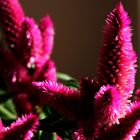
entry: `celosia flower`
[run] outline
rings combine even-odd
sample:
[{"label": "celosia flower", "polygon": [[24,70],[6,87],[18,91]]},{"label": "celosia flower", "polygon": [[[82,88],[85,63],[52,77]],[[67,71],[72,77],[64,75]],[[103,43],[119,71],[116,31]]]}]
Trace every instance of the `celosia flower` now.
[{"label": "celosia flower", "polygon": [[1,26],[2,26],[5,33],[6,44],[7,44],[9,48],[13,50],[15,53],[15,51],[19,50],[20,44],[20,42],[21,28],[24,16],[24,13],[22,9],[20,4],[19,4],[18,0],[0,0],[0,20]]},{"label": "celosia flower", "polygon": [[53,24],[49,16],[45,16],[40,22],[38,27],[34,20],[35,19],[24,16],[24,13],[18,1],[19,0],[0,0],[0,23],[4,29],[3,34],[5,37],[5,41],[8,46],[12,51],[8,49],[4,48],[0,48],[0,67],[1,67],[0,71],[4,79],[8,85],[8,92],[15,94],[14,101],[17,110],[19,114],[23,114],[31,112],[35,106],[41,104],[36,100],[39,97],[32,96],[31,92],[32,92],[31,82],[35,80],[47,80],[56,81],[56,70],[54,62],[50,58],[53,46],[54,29]]},{"label": "celosia flower", "polygon": [[135,139],[135,135],[136,137],[137,135],[140,131],[140,103],[134,103],[130,105],[126,111],[126,115],[125,118],[120,119],[120,123],[118,124],[116,124],[111,127],[103,133],[102,134],[100,138],[98,139],[104,140],[105,138],[109,140],[131,140]]},{"label": "celosia flower", "polygon": [[103,48],[101,49],[99,71],[97,78],[95,80],[87,78],[81,80],[80,87],[76,90],[57,83],[48,81],[40,82],[34,82],[33,85],[37,88],[37,92],[41,99],[57,111],[63,114],[68,118],[73,120],[77,123],[78,127],[74,129],[72,137],[75,140],[133,140],[139,136],[140,128],[140,103],[135,102],[130,104],[129,96],[130,98],[134,89],[135,79],[135,75],[136,55],[132,47],[131,38],[130,20],[121,3],[119,3],[116,7],[108,16],[106,22],[104,33],[104,37]]},{"label": "celosia flower", "polygon": [[59,112],[66,115],[69,119],[75,120],[78,123],[79,127],[79,131],[81,127],[82,129],[85,134],[86,135],[90,135],[90,129],[93,129],[94,124],[93,120],[95,119],[94,108],[94,104],[93,106],[94,100],[94,96],[98,88],[98,83],[96,80],[92,79],[90,79],[86,77],[87,78],[82,79],[81,82],[79,89],[80,90],[78,90],[64,86],[64,85],[49,81],[39,82],[34,82],[33,85],[39,89],[36,90],[38,90],[41,101],[41,102],[45,102]]},{"label": "celosia flower", "polygon": [[119,120],[117,120],[125,116],[124,107],[123,100],[120,95],[116,88],[108,85],[106,86],[101,87],[101,88],[97,93],[95,96],[94,106],[95,110],[95,112],[97,120],[99,120],[100,124],[100,126],[103,125],[109,125],[109,126],[115,123],[119,123]]},{"label": "celosia flower", "polygon": [[50,18],[49,16],[46,16],[42,18],[39,24],[40,29],[43,37],[43,50],[44,54],[49,54],[49,56],[52,52],[52,48],[53,50],[52,45],[53,47],[54,34],[54,30],[53,23]]},{"label": "celosia flower", "polygon": [[118,89],[121,95],[128,99],[133,91],[135,83],[135,78],[136,68],[135,70],[136,64],[136,55],[133,49],[131,39],[131,32],[130,25],[131,21],[123,7],[121,3],[119,3],[116,7],[107,17],[105,26],[104,31],[103,46],[100,53],[100,60],[99,65],[98,78],[102,81],[103,85],[109,84],[110,85],[115,85]]},{"label": "celosia flower", "polygon": [[36,115],[28,114],[30,115],[23,116],[20,118],[19,118],[9,126],[5,127],[4,125],[3,127],[2,121],[0,121],[1,125],[0,126],[0,140],[31,140],[31,138],[35,135],[32,133],[36,132],[36,130],[39,124],[38,119]]}]

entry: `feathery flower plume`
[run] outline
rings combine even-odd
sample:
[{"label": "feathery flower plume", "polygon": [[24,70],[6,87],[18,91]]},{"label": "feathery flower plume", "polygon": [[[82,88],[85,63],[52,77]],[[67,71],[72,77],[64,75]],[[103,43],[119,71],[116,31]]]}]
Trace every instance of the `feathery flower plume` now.
[{"label": "feathery flower plume", "polygon": [[1,48],[0,53],[0,67],[1,67],[0,71],[2,74],[3,79],[4,79],[8,86],[8,92],[16,94],[14,98],[14,103],[15,103],[18,114],[27,114],[31,112],[36,105],[39,105],[37,101],[38,96],[32,96],[32,91],[31,82],[36,80],[38,81],[47,80],[56,81],[56,70],[54,62],[50,58],[53,47],[54,28],[50,17],[48,16],[43,18],[38,26],[35,22],[33,18],[26,17],[18,0],[0,0],[0,23],[4,29],[2,33],[6,36],[5,41],[11,49],[15,49],[12,51],[5,48]]},{"label": "feathery flower plume", "polygon": [[61,84],[49,81],[39,82],[33,82],[33,84],[37,89],[37,90],[39,93],[40,99],[42,99],[41,102],[45,102],[50,106],[52,107],[60,113],[65,115],[70,119],[75,120],[76,122],[79,126],[77,130],[76,132],[75,130],[74,137],[76,138],[78,133],[83,132],[82,136],[84,139],[84,135],[88,137],[91,136],[91,130],[93,129],[94,117],[94,106],[93,104],[94,100],[94,96],[97,91],[98,87],[98,83],[96,80],[92,79],[86,77],[82,79],[80,85],[79,90],[76,90],[65,86]]},{"label": "feathery flower plume", "polygon": [[43,41],[43,48],[44,56],[46,54],[50,55],[52,53],[53,47],[54,33],[55,35],[53,23],[50,17],[51,16],[46,15],[48,16],[43,17],[40,22],[39,25],[42,35]]},{"label": "feathery flower plume", "polygon": [[120,119],[120,123],[114,125],[104,132],[104,134],[102,133],[101,137],[99,139],[103,140],[104,139],[113,140],[111,139],[118,140],[133,140],[136,135],[137,137],[137,133],[138,135],[140,131],[140,103],[134,103],[130,105],[126,111],[126,115],[125,118]]},{"label": "feathery flower plume", "polygon": [[20,4],[19,4],[18,0],[0,0],[0,23],[3,28],[4,32],[5,39],[7,44],[10,49],[19,50],[20,44],[20,42],[21,28],[24,17],[24,13]]},{"label": "feathery flower plume", "polygon": [[71,88],[69,88],[61,84],[58,84],[54,82],[50,81],[46,81],[42,82],[33,82],[33,84],[37,89],[38,87],[38,92],[42,94],[39,95],[41,100],[40,102],[43,102],[48,103],[48,104],[59,112],[64,113],[66,113],[67,117],[74,118],[77,112],[77,110],[79,107],[78,105],[80,96],[79,91]]},{"label": "feathery flower plume", "polygon": [[[19,118],[8,127],[3,127],[5,126],[1,125],[0,134],[0,139],[3,140],[20,140],[18,139],[23,140],[31,140],[31,138],[35,135],[32,133],[36,132],[36,130],[39,124],[38,119],[36,115],[28,114],[30,115],[23,116],[20,118]],[[1,123],[2,125],[2,122]]]},{"label": "feathery flower plume", "polygon": [[22,29],[22,38],[21,40],[22,44],[21,44],[22,46],[21,51],[20,49],[22,56],[21,54],[21,59],[24,58],[25,60],[24,64],[28,66],[27,67],[28,69],[36,67],[37,64],[43,62],[39,60],[41,59],[40,58],[42,51],[42,39],[41,32],[35,22],[34,19],[26,17],[23,22]]},{"label": "feathery flower plume", "polygon": [[48,81],[42,82],[34,82],[33,84],[37,89],[38,93],[42,100],[55,109],[61,113],[65,114],[69,118],[71,118],[79,125],[73,133],[73,140],[94,140],[92,139],[100,140],[104,139],[111,140],[131,140],[135,137],[138,137],[140,128],[139,114],[140,104],[138,103],[134,103],[130,105],[129,96],[130,98],[133,91],[135,82],[134,83],[136,70],[135,71],[136,63],[136,55],[132,47],[131,38],[130,20],[121,3],[119,3],[113,11],[108,15],[104,31],[104,38],[103,47],[100,54],[101,57],[99,67],[99,71],[97,79],[95,80],[87,78],[81,80],[79,90],[70,89],[62,84],[54,83]]},{"label": "feathery flower plume", "polygon": [[119,119],[123,117],[124,117],[125,114],[124,109],[123,100],[120,95],[116,88],[112,86],[106,85],[108,86],[102,86],[100,90],[99,90],[95,96],[94,106],[95,110],[96,117],[97,121],[101,122],[100,123],[100,126],[107,125],[109,126],[115,123],[119,123],[119,122],[118,118]]},{"label": "feathery flower plume", "polygon": [[136,64],[136,55],[133,49],[131,39],[131,32],[130,25],[131,21],[123,7],[121,3],[121,1],[116,7],[107,17],[106,24],[105,23],[104,33],[103,46],[100,53],[100,61],[99,65],[98,78],[102,81],[103,85],[107,85],[107,84],[111,85],[115,85],[119,91],[121,95],[122,96],[123,96],[127,99],[128,99],[133,91],[135,83],[135,78],[136,68],[135,70]]}]

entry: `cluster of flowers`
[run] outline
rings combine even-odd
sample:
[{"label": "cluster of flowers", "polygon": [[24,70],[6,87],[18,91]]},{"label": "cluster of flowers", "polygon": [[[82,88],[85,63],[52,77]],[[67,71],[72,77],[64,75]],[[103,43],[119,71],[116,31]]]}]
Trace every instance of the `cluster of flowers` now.
[{"label": "cluster of flowers", "polygon": [[[133,92],[135,85],[136,63],[137,57],[132,45],[131,38],[131,32],[130,25],[131,21],[123,7],[121,2],[115,7],[113,11],[108,14],[104,28],[104,32],[103,45],[100,52],[100,57],[97,77],[92,79],[87,77],[82,78],[78,87],[78,88],[69,87],[61,83],[57,82],[56,70],[54,62],[49,58],[52,52],[53,46],[54,29],[53,24],[49,16],[42,18],[38,25],[35,23],[34,19],[26,16],[25,15],[21,6],[18,0],[0,0],[0,22],[2,29],[3,38],[1,43],[3,47],[0,48],[0,72],[2,77],[1,81],[6,82],[6,94],[12,98],[14,104],[19,118],[8,127],[3,125],[2,121],[0,121],[0,140],[30,140],[34,136],[33,133],[39,131],[42,125],[39,120],[39,112],[35,110],[37,107],[47,105],[55,110],[59,113],[65,116],[66,119],[71,121],[75,124],[70,133],[71,139],[76,140],[140,140],[140,91],[139,89]],[[46,124],[46,129],[50,126]]]}]

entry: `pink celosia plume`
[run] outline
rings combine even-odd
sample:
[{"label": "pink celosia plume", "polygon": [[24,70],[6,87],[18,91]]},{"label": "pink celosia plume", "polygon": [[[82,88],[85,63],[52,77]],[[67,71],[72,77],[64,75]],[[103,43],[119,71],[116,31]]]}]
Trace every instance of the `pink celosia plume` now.
[{"label": "pink celosia plume", "polygon": [[120,95],[116,88],[108,85],[106,86],[101,87],[101,89],[99,90],[95,96],[94,106],[95,110],[96,117],[97,121],[100,121],[100,126],[103,125],[107,125],[109,126],[115,123],[119,123],[119,119],[123,117],[124,117],[125,113],[125,109],[124,107],[123,100]]},{"label": "pink celosia plume", "polygon": [[108,15],[105,26],[104,31],[104,35],[103,46],[100,53],[101,59],[100,57],[99,71],[96,79],[85,78],[81,79],[81,81],[78,90],[70,89],[62,84],[54,83],[48,81],[42,82],[34,82],[33,85],[37,88],[37,92],[42,100],[55,109],[59,112],[65,115],[70,119],[71,118],[77,123],[78,127],[74,131],[72,137],[75,140],[114,140],[131,140],[137,138],[139,135],[139,122],[140,124],[139,117],[139,103],[130,103],[130,98],[132,94],[134,88],[135,82],[136,64],[136,55],[134,51],[132,46],[131,39],[130,18],[128,16],[121,3],[119,3],[112,12]]},{"label": "pink celosia plume", "polygon": [[25,65],[26,63],[27,68],[34,68],[38,66],[40,62],[41,64],[43,60],[41,61],[40,61],[42,53],[42,38],[41,33],[39,29],[34,20],[34,19],[26,17],[23,22],[22,29],[22,35],[21,40],[22,44],[21,51],[20,53],[22,54],[21,57],[21,59],[25,59],[23,61]]},{"label": "pink celosia plume", "polygon": [[19,118],[8,127],[6,127],[2,126],[0,130],[0,139],[3,140],[32,140],[30,139],[34,136],[34,132],[36,132],[36,130],[39,124],[38,119],[39,118],[35,115],[29,114],[30,115],[23,116],[20,118]]},{"label": "pink celosia plume", "polygon": [[98,77],[102,82],[102,83],[106,85],[106,84],[115,85],[118,89],[119,90],[121,95],[125,97],[126,97],[126,99],[130,97],[130,95],[133,91],[135,83],[135,78],[136,68],[135,70],[136,64],[136,55],[133,49],[132,45],[131,36],[131,32],[130,25],[131,21],[123,7],[121,3],[119,3],[113,11],[107,16],[104,32],[103,46],[100,53],[100,59],[99,66]]},{"label": "pink celosia plume", "polygon": [[48,54],[49,55],[52,53],[53,47],[54,33],[55,35],[53,23],[50,17],[51,16],[46,15],[48,16],[43,17],[40,22],[39,25],[42,35],[43,41],[43,49],[44,55]]},{"label": "pink celosia plume", "polygon": [[103,133],[102,134],[99,139],[102,140],[106,139],[110,140],[114,139],[115,140],[133,140],[135,136],[139,133],[140,129],[140,103],[134,103],[130,105],[126,111],[126,115],[125,118],[120,119],[120,123],[118,124],[113,125],[113,126],[108,129]]},{"label": "pink celosia plume", "polygon": [[15,50],[19,49],[20,45],[20,42],[21,28],[24,17],[24,13],[20,4],[18,1],[19,0],[0,0],[0,23],[3,28],[4,32],[5,40],[6,38],[6,43],[10,48]]},{"label": "pink celosia plume", "polygon": [[32,89],[31,82],[35,80],[45,80],[56,81],[57,77],[56,76],[56,68],[54,62],[50,58],[51,53],[53,48],[53,44],[54,30],[53,24],[49,16],[43,18],[39,24],[39,27],[36,23],[33,18],[28,18],[30,17],[25,16],[21,6],[18,0],[0,0],[0,23],[4,29],[2,35],[6,36],[5,37],[5,42],[13,51],[9,50],[5,48],[1,48],[0,53],[1,54],[0,58],[0,64],[2,76],[6,83],[8,83],[9,92],[17,94],[14,98],[14,103],[16,104],[16,108],[19,114],[23,114],[31,112],[36,105],[38,105],[38,102],[35,103],[37,97],[31,95]]},{"label": "pink celosia plume", "polygon": [[[68,117],[73,118],[75,118],[78,107],[78,103],[79,101],[80,95],[79,91],[71,88],[69,88],[61,84],[57,84],[57,83],[51,81],[47,82],[43,81],[45,82],[34,82],[33,85],[38,88],[38,92],[42,94],[38,95],[40,96],[41,102],[47,102],[48,104],[59,112],[64,113],[66,113]],[[75,113],[74,111],[75,109]]]}]

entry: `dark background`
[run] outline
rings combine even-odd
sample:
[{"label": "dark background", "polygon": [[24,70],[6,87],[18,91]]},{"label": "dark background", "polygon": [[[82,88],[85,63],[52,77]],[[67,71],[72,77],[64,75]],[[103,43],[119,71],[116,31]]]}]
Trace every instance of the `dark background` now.
[{"label": "dark background", "polygon": [[[75,77],[79,80],[81,76],[87,75],[88,76],[95,76],[97,71],[97,67],[99,56],[99,50],[101,46],[102,38],[102,32],[104,23],[106,16],[115,6],[118,2],[118,0],[20,0],[25,10],[27,15],[33,17],[38,21],[43,15],[49,14],[52,18],[54,22],[56,35],[55,36],[55,40],[54,49],[52,57],[55,62],[57,67],[57,71],[65,72]],[[134,47],[138,54],[138,48],[139,44],[138,39],[138,0],[128,1],[130,0],[122,0],[125,9],[128,11],[129,15],[132,19],[133,37],[133,41]]]}]

